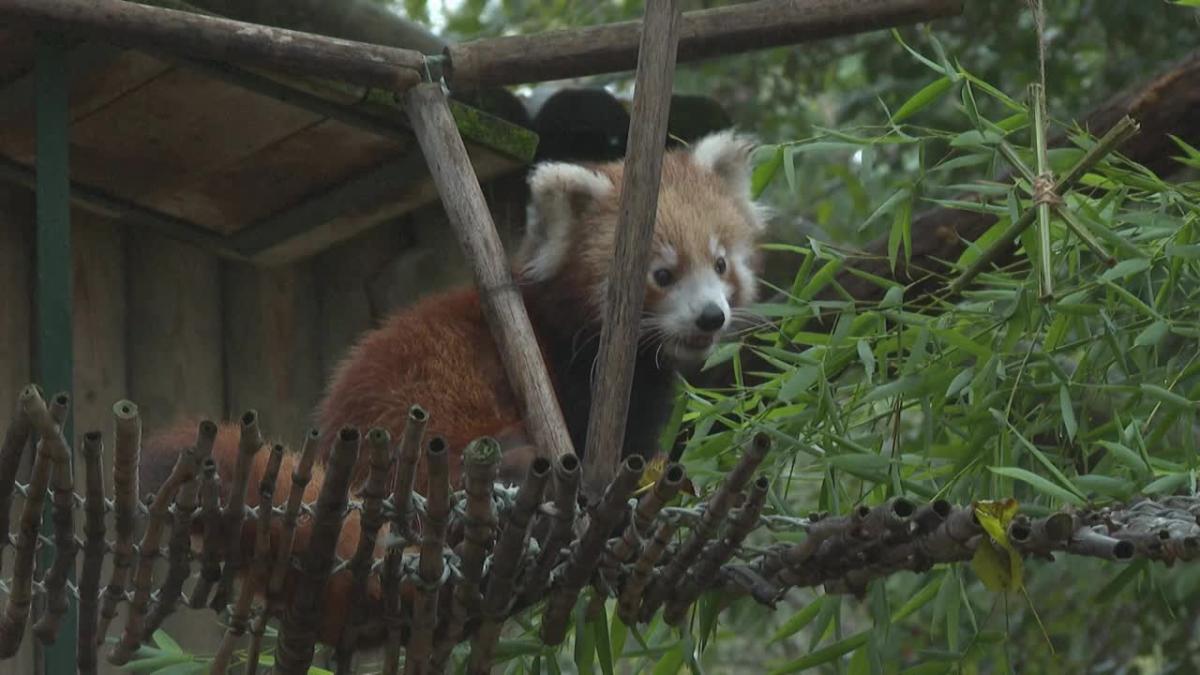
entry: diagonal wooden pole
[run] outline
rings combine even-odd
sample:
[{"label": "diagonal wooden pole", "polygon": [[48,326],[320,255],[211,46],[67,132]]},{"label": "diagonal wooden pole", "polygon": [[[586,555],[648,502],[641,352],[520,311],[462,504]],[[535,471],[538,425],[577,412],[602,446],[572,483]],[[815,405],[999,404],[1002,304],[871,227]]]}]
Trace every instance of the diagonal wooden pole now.
[{"label": "diagonal wooden pole", "polygon": [[553,459],[575,453],[527,312],[468,154],[448,106],[447,98],[440,84],[424,83],[406,91],[403,100],[414,131],[441,198],[454,233],[472,270],[484,313],[498,348],[532,440],[542,455]]},{"label": "diagonal wooden pole", "polygon": [[[629,149],[622,178],[614,256],[610,267],[608,291],[598,357],[598,376],[594,379],[586,445],[583,456],[583,491],[588,504],[597,504],[603,491],[614,476],[622,453],[651,245],[655,222],[681,16],[675,0],[648,0],[646,7],[638,60],[628,145]],[[627,450],[648,453],[651,448],[631,448]]]}]

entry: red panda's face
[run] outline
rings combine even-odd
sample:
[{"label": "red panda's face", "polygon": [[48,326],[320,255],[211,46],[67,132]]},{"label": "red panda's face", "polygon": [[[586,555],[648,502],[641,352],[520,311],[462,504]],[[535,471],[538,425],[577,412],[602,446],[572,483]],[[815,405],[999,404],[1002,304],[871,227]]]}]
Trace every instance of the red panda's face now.
[{"label": "red panda's face", "polygon": [[[763,210],[750,199],[750,141],[726,131],[702,138],[689,149],[669,151],[663,158],[662,178],[644,300],[641,345],[682,366],[704,360],[738,311],[754,301],[759,260],[757,240],[765,226]],[[532,200],[527,230],[519,257],[523,280],[548,282],[581,305],[591,321],[598,323],[603,311],[615,243],[623,165],[619,162],[589,168],[577,165],[549,163],[537,167],[530,178]]]}]

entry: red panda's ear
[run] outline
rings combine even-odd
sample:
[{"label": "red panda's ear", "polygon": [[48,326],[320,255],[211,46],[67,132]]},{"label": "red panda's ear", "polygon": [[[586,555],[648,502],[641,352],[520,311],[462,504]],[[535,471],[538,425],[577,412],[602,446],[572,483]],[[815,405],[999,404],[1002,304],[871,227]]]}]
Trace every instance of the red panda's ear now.
[{"label": "red panda's ear", "polygon": [[750,198],[751,155],[757,143],[751,137],[736,133],[730,129],[710,134],[696,141],[692,148],[692,154],[696,163],[715,174],[730,186],[732,193]]},{"label": "red panda's ear", "polygon": [[751,224],[758,231],[765,229],[769,213],[765,205],[755,202],[752,192],[752,154],[757,146],[757,141],[752,137],[729,129],[710,134],[698,140],[692,147],[691,153],[696,164],[713,173],[725,183],[734,196],[744,201]]},{"label": "red panda's ear", "polygon": [[520,248],[519,259],[523,278],[532,281],[542,281],[554,276],[559,270],[568,252],[573,225],[590,204],[612,193],[615,187],[608,177],[579,165],[554,162],[538,165],[531,174],[529,180],[531,199],[525,235]]}]

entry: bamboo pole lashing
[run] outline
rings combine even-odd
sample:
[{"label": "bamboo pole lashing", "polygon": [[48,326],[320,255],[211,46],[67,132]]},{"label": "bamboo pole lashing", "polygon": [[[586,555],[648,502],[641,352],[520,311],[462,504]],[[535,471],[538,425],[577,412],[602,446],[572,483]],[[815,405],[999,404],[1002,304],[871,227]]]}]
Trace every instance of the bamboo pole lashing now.
[{"label": "bamboo pole lashing", "polygon": [[358,456],[361,440],[359,431],[348,427],[340,430],[332,452],[318,498],[313,511],[311,535],[302,559],[298,582],[284,613],[277,645],[275,671],[282,673],[305,673],[311,664],[321,617],[320,611],[324,600],[324,592],[335,562],[336,547],[349,499],[348,493],[352,471]]}]

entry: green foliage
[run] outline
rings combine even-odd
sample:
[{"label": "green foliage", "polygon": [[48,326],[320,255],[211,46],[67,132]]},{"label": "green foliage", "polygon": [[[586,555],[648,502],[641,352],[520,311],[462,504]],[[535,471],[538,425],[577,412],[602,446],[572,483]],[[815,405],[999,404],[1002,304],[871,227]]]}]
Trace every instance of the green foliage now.
[{"label": "green foliage", "polygon": [[[959,300],[919,297],[900,283],[861,274],[884,290],[880,303],[854,303],[837,285],[837,272],[852,266],[849,247],[886,235],[891,265],[912,251],[914,213],[936,204],[996,214],[998,223],[951,263],[964,270],[1033,204],[1028,183],[996,183],[1006,147],[1031,167],[1030,112],[1023,93],[1037,71],[1033,24],[1023,2],[967,2],[963,17],[918,27],[680,66],[677,90],[711,95],[730,106],[739,124],[771,142],[758,152],[753,186],[797,225],[780,231],[769,286],[787,300],[753,308],[774,324],[715,354],[708,365],[742,360],[751,350],[770,364],[761,387],[685,388],[664,445],[689,430],[683,461],[700,494],[708,494],[736,461],[736,441],[749,431],[766,431],[777,443],[763,470],[773,481],[767,513],[798,518],[815,510],[840,513],[898,495],[960,503],[1014,497],[1028,514],[1149,494],[1196,492],[1200,372],[1200,183],[1185,178],[1200,168],[1200,151],[1177,138],[1177,162],[1193,172],[1172,182],[1115,154],[1100,162],[1065,199],[1069,214],[1118,261],[1112,267],[1059,217],[1051,218],[1047,253],[1031,229],[1010,265],[980,275]],[[863,600],[794,589],[774,614],[747,600],[704,596],[683,627],[622,625],[611,601],[589,614],[589,595],[581,597],[568,643],[554,650],[537,642],[538,609],[520,618],[497,650],[501,673],[821,673],[1194,672],[1199,668],[1192,622],[1200,595],[1200,568],[1062,558],[1056,562],[1026,561],[1021,595],[989,592],[969,566],[943,566],[874,583]],[[1048,33],[1047,96],[1052,118],[1068,120],[1195,45],[1195,1],[1062,0],[1046,4]],[[447,30],[454,37],[522,33],[638,17],[643,3],[510,0],[465,0],[447,15]],[[1055,173],[1069,168],[1096,139],[1058,120],[1075,146],[1050,151],[1048,161]],[[192,663],[161,642],[139,655],[171,667]],[[751,549],[804,536],[782,530],[757,532],[748,543]],[[1048,253],[1055,294],[1040,301],[1038,262]],[[408,15],[424,20],[430,8],[424,0],[403,0]],[[624,74],[593,81],[627,84]],[[460,665],[469,649],[459,646],[454,661]]]}]

